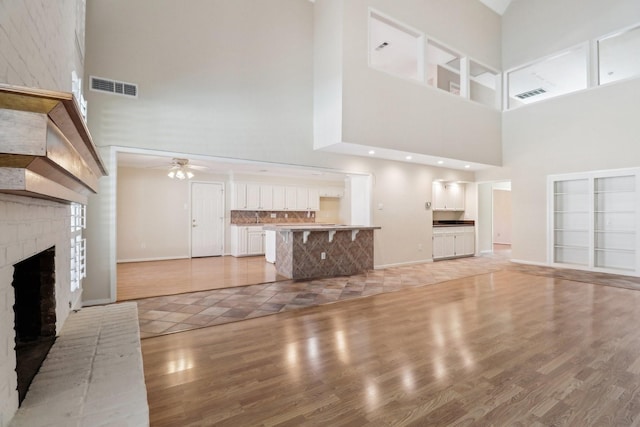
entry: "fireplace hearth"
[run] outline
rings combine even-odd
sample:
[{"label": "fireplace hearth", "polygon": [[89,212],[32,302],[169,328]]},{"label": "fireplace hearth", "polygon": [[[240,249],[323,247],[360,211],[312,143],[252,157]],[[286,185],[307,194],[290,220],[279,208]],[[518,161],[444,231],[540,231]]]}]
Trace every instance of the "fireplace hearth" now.
[{"label": "fireplace hearth", "polygon": [[15,294],[15,302],[14,306],[16,339],[15,339],[17,383],[20,404],[22,403],[29,387],[55,340],[56,332],[55,268],[55,248],[52,247],[14,265],[13,287]]}]

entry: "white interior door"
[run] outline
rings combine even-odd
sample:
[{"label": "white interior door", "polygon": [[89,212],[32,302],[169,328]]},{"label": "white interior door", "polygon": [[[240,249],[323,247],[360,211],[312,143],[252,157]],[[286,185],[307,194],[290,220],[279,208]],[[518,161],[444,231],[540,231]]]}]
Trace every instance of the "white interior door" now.
[{"label": "white interior door", "polygon": [[219,183],[191,183],[191,257],[197,257],[218,256],[222,255],[223,250],[224,230],[224,193],[223,184]]}]

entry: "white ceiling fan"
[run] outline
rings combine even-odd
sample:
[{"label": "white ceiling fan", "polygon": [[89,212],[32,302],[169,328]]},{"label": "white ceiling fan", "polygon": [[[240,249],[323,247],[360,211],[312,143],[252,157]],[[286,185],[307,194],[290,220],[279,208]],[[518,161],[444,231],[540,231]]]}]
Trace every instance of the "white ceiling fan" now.
[{"label": "white ceiling fan", "polygon": [[167,176],[172,179],[176,178],[180,180],[193,178],[195,176],[191,170],[204,170],[209,169],[205,166],[201,166],[189,164],[189,159],[183,158],[173,158],[169,166],[169,171]]}]

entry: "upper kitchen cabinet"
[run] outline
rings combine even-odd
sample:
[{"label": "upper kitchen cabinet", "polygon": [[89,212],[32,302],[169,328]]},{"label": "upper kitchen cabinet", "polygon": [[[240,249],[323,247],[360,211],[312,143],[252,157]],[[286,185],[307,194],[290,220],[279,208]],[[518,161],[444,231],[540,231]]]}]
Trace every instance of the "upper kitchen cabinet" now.
[{"label": "upper kitchen cabinet", "polygon": [[[311,210],[316,211],[320,209],[320,197],[321,189],[314,187],[303,187],[280,185],[245,183],[233,183],[232,210],[251,210],[284,211],[288,210],[295,211],[304,211]],[[338,187],[330,194],[339,194]]]},{"label": "upper kitchen cabinet", "polygon": [[432,210],[437,211],[465,211],[465,184],[461,183],[457,183],[433,182]]},{"label": "upper kitchen cabinet", "polygon": [[319,210],[320,204],[319,197],[319,191],[317,188],[297,187],[297,210]]}]

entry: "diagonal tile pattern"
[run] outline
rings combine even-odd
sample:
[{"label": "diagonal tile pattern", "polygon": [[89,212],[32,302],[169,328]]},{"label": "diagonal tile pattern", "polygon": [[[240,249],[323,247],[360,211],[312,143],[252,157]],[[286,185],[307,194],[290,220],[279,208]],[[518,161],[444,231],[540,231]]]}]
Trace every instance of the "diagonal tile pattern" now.
[{"label": "diagonal tile pattern", "polygon": [[454,279],[492,272],[506,268],[509,263],[505,256],[497,254],[420,264],[369,271],[363,274],[304,281],[283,281],[231,288],[195,292],[184,294],[140,299],[136,301],[138,305],[140,329],[143,338],[204,327],[344,300],[400,290],[413,287],[433,284]]}]

